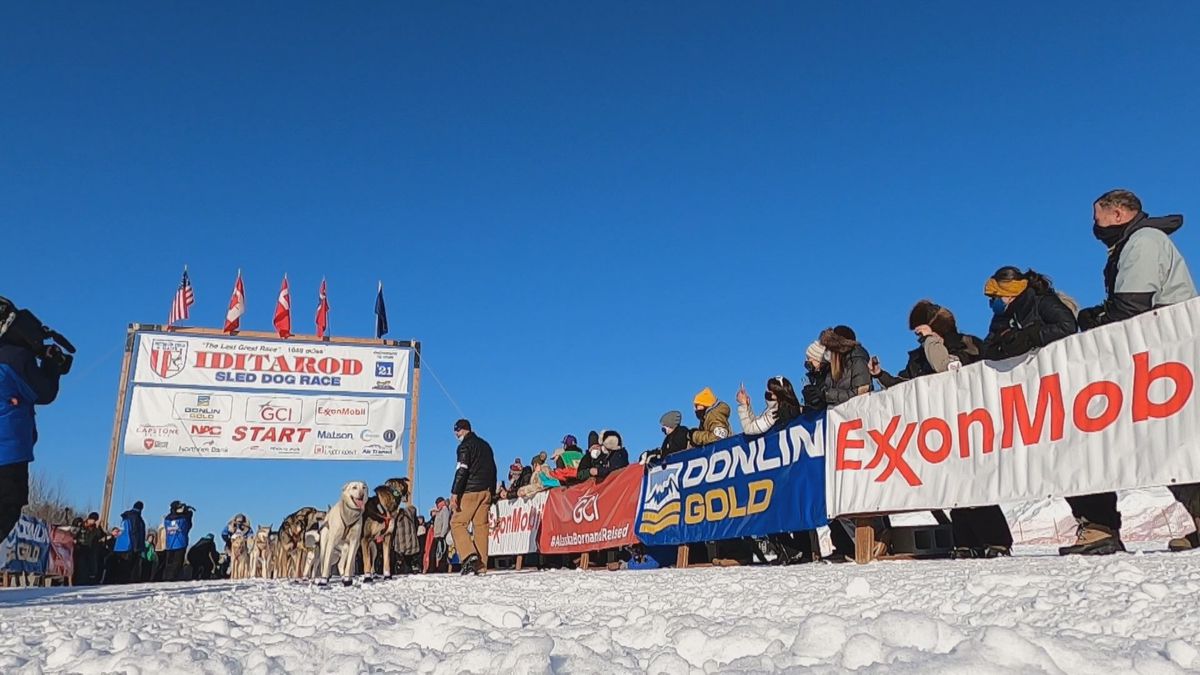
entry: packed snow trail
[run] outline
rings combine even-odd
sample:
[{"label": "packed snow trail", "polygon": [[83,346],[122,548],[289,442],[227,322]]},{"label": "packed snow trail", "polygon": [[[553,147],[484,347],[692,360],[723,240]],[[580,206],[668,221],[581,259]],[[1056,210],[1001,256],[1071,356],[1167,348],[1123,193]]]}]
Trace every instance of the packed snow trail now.
[{"label": "packed snow trail", "polygon": [[941,561],[619,573],[566,571],[495,574],[486,577],[416,576],[361,587],[324,589],[273,581],[214,582],[79,589],[39,589],[0,591],[0,672],[161,673],[356,673],[369,672],[476,673],[661,673],[813,671],[916,672],[1169,673],[1200,669],[1200,554],[1130,554],[1098,559],[1058,558],[1042,550],[995,561]]}]

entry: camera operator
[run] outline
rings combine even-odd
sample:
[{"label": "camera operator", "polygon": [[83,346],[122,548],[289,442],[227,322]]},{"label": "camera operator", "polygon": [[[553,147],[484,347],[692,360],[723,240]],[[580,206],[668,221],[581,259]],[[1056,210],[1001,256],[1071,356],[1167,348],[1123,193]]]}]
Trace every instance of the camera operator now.
[{"label": "camera operator", "polygon": [[162,563],[164,567],[163,580],[167,582],[177,581],[183,565],[194,513],[194,508],[180,501],[172,501],[169,512],[164,519],[164,527],[166,534],[166,545],[162,557]]},{"label": "camera operator", "polygon": [[34,406],[51,404],[58,394],[60,377],[70,366],[56,346],[34,350],[36,345],[9,338],[8,333],[19,313],[9,301],[0,297],[0,540],[8,535],[19,519],[23,507],[28,504],[29,486],[29,465],[33,460],[33,448],[37,439]]}]

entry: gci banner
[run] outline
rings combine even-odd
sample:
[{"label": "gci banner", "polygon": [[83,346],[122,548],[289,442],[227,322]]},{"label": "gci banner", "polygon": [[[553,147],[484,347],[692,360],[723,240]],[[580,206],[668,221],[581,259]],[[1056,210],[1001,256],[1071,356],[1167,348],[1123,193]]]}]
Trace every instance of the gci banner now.
[{"label": "gci banner", "polygon": [[614,472],[600,482],[592,479],[571,487],[549,490],[539,540],[539,550],[545,554],[577,553],[634,544],[638,541],[634,528],[643,475],[643,465],[636,464]]},{"label": "gci banner", "polygon": [[813,529],[826,525],[823,448],[824,414],[799,418],[786,428],[759,436],[735,436],[711,445],[671,455],[663,464],[647,471],[640,503],[636,536],[646,545],[664,545],[719,540]]}]

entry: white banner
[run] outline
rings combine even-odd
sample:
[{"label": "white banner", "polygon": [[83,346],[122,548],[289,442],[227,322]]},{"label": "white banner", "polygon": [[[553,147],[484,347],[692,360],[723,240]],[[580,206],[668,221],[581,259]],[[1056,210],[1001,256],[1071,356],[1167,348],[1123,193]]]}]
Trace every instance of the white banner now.
[{"label": "white banner", "polygon": [[489,556],[520,555],[536,552],[541,521],[548,494],[544,490],[531,498],[500,501],[493,505],[489,514]]},{"label": "white banner", "polygon": [[139,384],[276,390],[323,391],[346,393],[381,393],[405,395],[409,393],[410,350],[406,348],[368,345],[244,339],[233,337],[192,336],[168,333],[139,333],[135,355],[133,383]]},{"label": "white banner", "polygon": [[141,386],[134,388],[124,439],[124,451],[131,455],[288,459],[401,460],[406,403],[403,398],[359,397],[332,395],[247,393],[232,391],[209,391]]},{"label": "white banner", "polygon": [[326,459],[403,460],[404,399],[360,398],[319,394],[254,394],[242,392],[198,392],[194,390],[157,387],[136,387],[133,392],[125,433],[125,454],[138,455],[195,456],[202,458],[257,459]]},{"label": "white banner", "polygon": [[827,503],[830,515],[975,506],[1200,481],[1200,411],[1195,400],[1195,372],[1200,366],[1200,298],[1059,341],[1035,353],[1004,361],[973,364],[958,371],[923,377],[886,391],[856,398],[829,411],[826,456]]}]

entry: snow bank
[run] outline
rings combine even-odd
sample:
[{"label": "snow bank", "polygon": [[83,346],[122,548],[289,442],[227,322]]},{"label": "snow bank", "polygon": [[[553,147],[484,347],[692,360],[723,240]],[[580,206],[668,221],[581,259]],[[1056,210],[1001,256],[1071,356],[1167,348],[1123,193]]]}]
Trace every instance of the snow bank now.
[{"label": "snow bank", "polygon": [[528,572],[473,578],[442,576],[408,577],[358,588],[318,588],[281,582],[253,581],[81,589],[41,589],[0,591],[0,672],[159,673],[356,673],[367,672],[478,673],[679,673],[795,671],[1092,673],[1121,671],[1166,673],[1200,669],[1200,554],[1132,554],[1099,559],[1064,559],[1028,549],[1010,560],[891,562],[868,565],[810,565],[781,568],[666,570],[650,572]]}]

